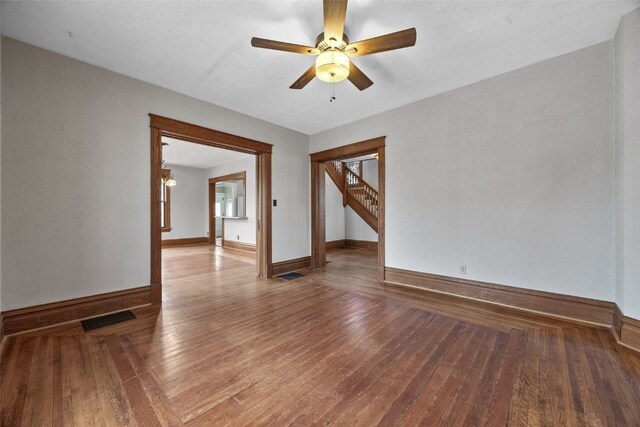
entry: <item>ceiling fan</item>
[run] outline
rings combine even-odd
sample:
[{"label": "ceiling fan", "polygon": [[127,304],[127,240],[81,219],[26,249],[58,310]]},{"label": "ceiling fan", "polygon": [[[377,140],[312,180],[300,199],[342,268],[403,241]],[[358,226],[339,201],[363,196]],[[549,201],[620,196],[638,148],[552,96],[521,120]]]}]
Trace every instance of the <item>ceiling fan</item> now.
[{"label": "ceiling fan", "polygon": [[289,87],[293,89],[302,89],[316,76],[323,81],[333,83],[347,79],[361,91],[367,88],[374,83],[349,59],[357,57],[413,46],[416,41],[416,29],[412,28],[352,43],[344,32],[344,28],[347,5],[347,0],[323,0],[324,26],[324,32],[319,34],[315,42],[315,47],[301,45],[255,37],[251,38],[251,46],[256,47],[296,53],[311,56],[317,56],[316,62]]}]

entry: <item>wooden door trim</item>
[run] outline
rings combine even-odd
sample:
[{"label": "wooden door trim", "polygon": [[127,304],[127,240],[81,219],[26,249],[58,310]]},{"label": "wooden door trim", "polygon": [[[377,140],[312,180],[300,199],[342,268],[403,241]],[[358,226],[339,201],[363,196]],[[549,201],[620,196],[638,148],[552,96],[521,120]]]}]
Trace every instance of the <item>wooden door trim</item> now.
[{"label": "wooden door trim", "polygon": [[311,268],[319,268],[326,265],[325,226],[325,162],[337,160],[369,154],[378,154],[378,193],[379,197],[378,216],[378,278],[383,282],[385,273],[385,150],[386,136],[378,137],[310,154],[311,172],[311,240],[312,246],[311,251]]},{"label": "wooden door trim", "polygon": [[379,147],[384,147],[385,145],[386,135],[350,144],[330,149],[310,154],[311,161],[322,162],[345,159],[362,155],[376,153]]},{"label": "wooden door trim", "polygon": [[214,147],[228,149],[245,153],[255,155],[258,173],[256,177],[257,185],[257,206],[256,213],[258,226],[256,227],[257,273],[260,277],[271,277],[272,263],[271,184],[271,161],[272,145],[266,143],[153,114],[149,114],[151,134],[150,179],[150,210],[151,214],[150,235],[151,245],[150,274],[151,302],[155,304],[161,303],[162,297],[162,271],[160,213],[160,198],[162,149],[161,138],[165,136]]},{"label": "wooden door trim", "polygon": [[[209,188],[209,243],[215,245],[215,186],[217,182],[239,180],[243,180],[243,192],[244,196],[243,209],[244,214],[246,217],[246,170],[217,177],[208,178]],[[224,246],[224,217],[222,217],[221,222],[221,246]]]},{"label": "wooden door trim", "polygon": [[259,141],[192,124],[161,116],[150,114],[150,127],[155,128],[162,129],[163,135],[193,142],[242,152],[250,154],[268,153],[272,153],[272,145]]}]

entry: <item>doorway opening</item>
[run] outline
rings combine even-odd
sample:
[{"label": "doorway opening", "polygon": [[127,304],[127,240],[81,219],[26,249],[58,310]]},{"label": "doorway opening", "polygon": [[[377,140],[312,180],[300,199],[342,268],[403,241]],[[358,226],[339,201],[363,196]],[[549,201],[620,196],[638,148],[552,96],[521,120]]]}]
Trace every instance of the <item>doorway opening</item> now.
[{"label": "doorway opening", "polygon": [[252,197],[251,193],[255,185],[255,178],[245,170],[209,178],[208,185],[210,244],[220,247],[227,247],[251,251],[256,249],[245,241],[241,241],[241,233],[246,234],[247,229],[255,228],[254,217],[254,209],[246,203]]},{"label": "doorway opening", "polygon": [[[156,115],[150,114],[151,142],[151,272],[150,276],[151,290],[150,299],[152,303],[160,303],[162,299],[162,234],[167,228],[167,215],[163,212],[167,202],[171,198],[164,196],[167,179],[167,171],[163,176],[162,153],[163,139],[170,139],[230,150],[236,152],[254,155],[254,170],[249,172],[255,173],[255,232],[256,274],[260,277],[271,277],[272,273],[271,194],[271,159],[272,145],[258,141]],[[240,219],[239,212],[246,216],[246,189],[239,190],[237,181],[234,190],[224,192],[229,195],[224,206],[220,205],[220,219],[224,222],[226,216],[230,219]],[[216,181],[222,176],[216,176],[213,182],[213,193],[211,193],[211,180],[209,184],[209,223],[209,234],[205,240],[210,243],[214,243],[216,234],[215,225],[215,187],[218,182],[232,189],[231,179]],[[175,215],[170,219],[175,223]]]},{"label": "doorway opening", "polygon": [[[385,144],[385,137],[376,138],[315,153],[310,155],[311,167],[311,211],[312,219],[311,236],[312,244],[311,265],[314,269],[326,266],[326,209],[325,176],[338,160],[358,158],[359,156],[374,155],[377,159],[377,199],[375,205],[375,219],[369,219],[370,225],[377,227],[377,274],[380,281],[384,280],[385,250],[385,156],[384,152]],[[342,190],[345,198],[352,197],[358,198],[358,194],[349,194],[346,187],[350,185],[347,179]],[[346,171],[345,175],[353,176],[352,171]],[[359,193],[363,191],[362,187],[358,189]]]}]

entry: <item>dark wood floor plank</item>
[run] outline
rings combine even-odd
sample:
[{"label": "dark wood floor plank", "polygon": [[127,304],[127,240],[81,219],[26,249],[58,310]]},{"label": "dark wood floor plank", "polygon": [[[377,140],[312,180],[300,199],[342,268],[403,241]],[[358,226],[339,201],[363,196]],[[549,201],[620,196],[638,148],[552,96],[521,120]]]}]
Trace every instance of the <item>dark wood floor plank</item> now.
[{"label": "dark wood floor plank", "polygon": [[34,354],[28,382],[28,387],[24,404],[23,423],[27,425],[51,425],[53,421],[53,341],[52,337],[44,336],[36,339],[35,343]]},{"label": "dark wood floor plank", "polygon": [[[294,408],[296,414],[300,414],[294,419],[295,425],[306,425],[318,420],[330,407],[335,405],[337,400],[336,389],[339,383],[330,379],[328,384],[336,384],[323,387],[319,390],[314,390]],[[426,327],[427,337],[422,341],[417,343],[413,356],[406,356],[406,362],[412,361],[418,368],[424,364],[428,355],[432,353],[434,348],[431,344],[440,340],[451,329],[451,320],[437,316],[430,320]],[[393,379],[390,384],[386,384],[394,390],[388,395],[394,398],[413,377],[413,373],[402,360],[406,369],[400,370],[394,369],[392,374],[389,370],[386,376],[393,375]],[[369,411],[368,414],[378,420],[383,416],[386,411],[376,412]],[[371,398],[374,402],[382,396],[363,396],[363,399]],[[351,425],[362,418],[348,420]],[[374,425],[377,421],[372,421],[366,425]],[[382,377],[378,382],[385,382]],[[395,363],[392,367],[398,367]],[[376,393],[375,388],[371,392]],[[389,400],[384,403],[388,404]]]},{"label": "dark wood floor plank", "polygon": [[[454,396],[446,414],[442,420],[442,425],[453,426],[458,426],[462,425],[473,403],[473,398],[478,393],[481,379],[484,372],[497,338],[497,333],[490,331],[484,331],[482,335],[482,342],[479,344],[473,360],[469,363],[469,368],[459,388]],[[425,425],[428,421],[424,418],[421,424]]]},{"label": "dark wood floor plank", "polygon": [[[383,337],[390,322],[396,322],[402,313],[397,313],[394,317],[384,316],[381,306],[377,304],[361,312],[359,316],[351,316],[345,327],[337,330],[331,334],[324,333],[321,339],[314,342],[299,358],[292,361],[278,370],[272,371],[271,375],[263,380],[255,382],[238,393],[229,397],[210,410],[211,414],[204,414],[203,418],[212,423],[230,422],[240,416],[241,412],[251,409],[252,413],[257,412],[257,406],[271,408],[278,402],[285,402],[291,406],[289,393],[292,387],[299,391],[296,396],[302,397],[310,388],[317,389],[317,382],[331,380],[337,371],[344,368],[349,362],[348,356],[353,356],[352,348],[376,333]],[[365,318],[375,319],[375,326],[368,330],[370,335],[362,334],[355,339],[350,331],[351,324],[364,322]]]},{"label": "dark wood floor plank", "polygon": [[[415,346],[421,341],[427,339],[433,316],[427,313],[422,313],[418,320],[411,322],[410,328],[402,330],[393,340],[387,343],[371,357],[367,357],[364,364],[343,380],[348,382],[350,388],[347,392],[342,384],[337,388],[350,398],[344,399],[321,415],[322,418],[340,423],[345,421],[352,422],[356,413],[371,400],[375,398],[386,381],[389,371],[394,371],[397,364],[402,363],[409,353],[415,350]],[[297,418],[295,413],[278,410],[278,414],[270,417],[261,419],[266,424],[287,424]],[[362,358],[363,352],[350,355],[355,358]]]},{"label": "dark wood floor plank", "polygon": [[[527,339],[523,346],[523,354],[519,362],[516,372],[516,379],[513,386],[507,425],[532,425],[539,424],[539,420],[535,416],[535,408],[537,408],[537,400],[539,385],[539,366],[538,353],[540,336],[538,330],[531,330],[527,332]],[[534,417],[530,420],[530,415]]]},{"label": "dark wood floor plank", "polygon": [[[355,346],[349,345],[351,351],[348,357],[356,363],[349,363],[341,368],[332,383],[327,383],[322,377],[317,387],[324,391],[323,396],[318,400],[325,405],[315,405],[315,409],[322,407],[322,412],[329,410],[344,396],[348,395],[356,385],[360,376],[371,370],[371,365],[376,363],[376,359],[383,358],[387,353],[388,349],[393,348],[397,341],[397,336],[411,330],[413,321],[421,318],[421,313],[415,310],[405,310],[402,317],[397,321],[386,323],[384,328]],[[240,423],[254,423],[250,415],[244,414],[239,419]],[[268,409],[277,410],[277,406]]]},{"label": "dark wood floor plank", "polygon": [[[287,335],[285,340],[269,340],[269,346],[260,347],[259,351],[250,351],[234,357],[228,357],[216,363],[219,368],[215,374],[216,380],[202,381],[171,399],[180,414],[186,409],[193,415],[186,418],[188,420],[208,410],[221,400],[220,394],[230,395],[258,380],[262,380],[274,370],[276,370],[290,362],[304,352],[309,342],[308,338],[313,335],[311,323],[307,328],[300,328],[296,333]],[[321,318],[312,323],[321,330],[328,324],[336,321],[337,312],[324,319]],[[207,393],[206,403],[202,403],[197,407],[193,407],[192,397],[194,393]],[[324,314],[332,313],[325,309]],[[225,372],[232,376],[224,377]],[[245,371],[247,374],[238,374]]]},{"label": "dark wood floor plank", "polygon": [[435,346],[435,350],[429,357],[426,362],[399,396],[394,401],[390,408],[381,419],[380,424],[385,425],[394,425],[400,422],[409,407],[413,404],[415,400],[420,394],[425,385],[429,380],[440,363],[456,341],[464,328],[463,324],[457,322],[452,324],[450,332],[439,342]]},{"label": "dark wood floor plank", "polygon": [[6,375],[2,379],[2,422],[7,425],[23,425],[24,403],[27,397],[27,393],[29,385],[28,380],[35,355],[34,349],[37,339],[20,338],[16,338],[17,342],[12,348],[12,353],[8,355]]},{"label": "dark wood floor plank", "polygon": [[606,413],[603,409],[597,397],[597,390],[589,371],[589,364],[583,347],[584,345],[580,335],[579,330],[568,328],[563,331],[565,351],[567,358],[567,367],[569,374],[569,378],[574,416],[574,420],[577,425],[591,425],[604,424],[606,420],[598,416]]},{"label": "dark wood floor plank", "polygon": [[334,425],[357,426],[386,425],[640,425],[640,356],[617,345],[607,330],[582,326],[498,307],[490,307],[422,291],[386,286],[377,281],[376,254],[358,250],[340,250],[327,254],[331,262],[325,269],[304,271],[304,277],[291,281],[256,278],[254,255],[202,246],[163,249],[163,305],[133,309],[138,319],[84,333],[77,322],[8,338],[0,357],[0,425],[160,426],[204,425]]},{"label": "dark wood floor plank", "polygon": [[472,360],[479,343],[478,337],[473,328],[465,327],[435,370],[403,415],[399,425],[418,425],[424,422],[430,425],[441,424],[445,414],[457,391],[459,382],[467,371],[470,360]]},{"label": "dark wood floor plank", "polygon": [[[601,375],[605,375],[609,376],[607,389],[610,390],[609,400],[612,407],[615,407],[614,414],[616,421],[621,420],[621,422],[627,425],[640,425],[640,384],[620,357],[605,357],[606,353],[602,352],[597,353],[590,351],[593,357],[590,361],[592,365],[596,366]],[[618,356],[618,347],[616,343],[610,335],[599,333],[596,328],[584,333],[589,334],[593,337],[593,342],[597,344],[599,349],[603,348],[608,350],[609,354]],[[632,392],[625,392],[630,389]]]},{"label": "dark wood floor plank", "polygon": [[506,425],[508,420],[511,399],[516,381],[516,376],[520,362],[524,356],[524,351],[527,340],[527,334],[520,330],[513,329],[510,334],[503,359],[493,389],[487,412],[490,418],[486,418],[485,421],[498,425]]}]

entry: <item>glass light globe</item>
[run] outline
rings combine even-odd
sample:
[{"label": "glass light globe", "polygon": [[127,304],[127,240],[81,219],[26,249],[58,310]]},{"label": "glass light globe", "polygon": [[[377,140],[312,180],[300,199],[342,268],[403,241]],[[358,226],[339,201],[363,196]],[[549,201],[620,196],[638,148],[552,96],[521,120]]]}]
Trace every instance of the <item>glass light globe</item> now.
[{"label": "glass light globe", "polygon": [[316,76],[321,80],[327,82],[338,82],[347,78],[349,74],[349,57],[344,53],[338,50],[327,50],[318,56],[316,62]]}]

